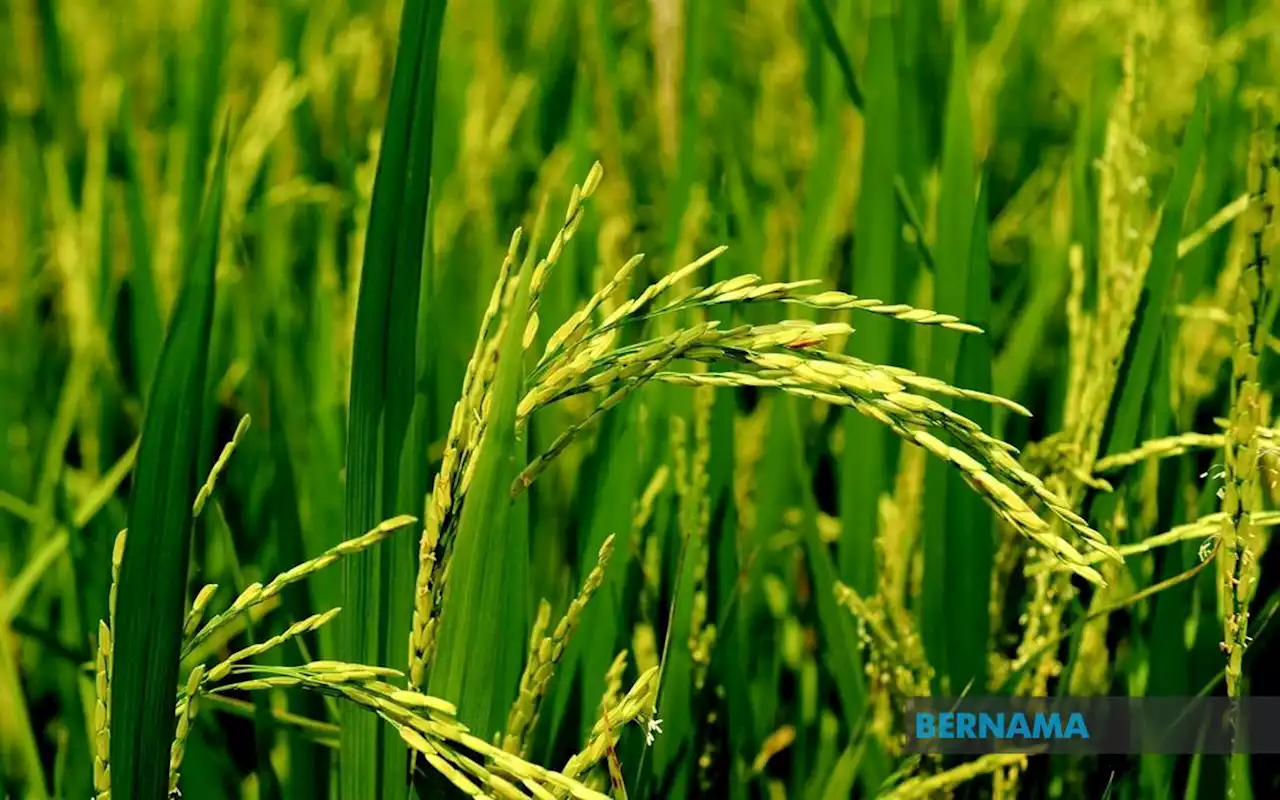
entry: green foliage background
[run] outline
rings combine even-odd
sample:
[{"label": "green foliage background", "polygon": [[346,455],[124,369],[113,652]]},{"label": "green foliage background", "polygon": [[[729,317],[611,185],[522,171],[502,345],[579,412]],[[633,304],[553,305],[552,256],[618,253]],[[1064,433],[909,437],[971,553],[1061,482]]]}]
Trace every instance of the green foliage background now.
[{"label": "green foliage background", "polygon": [[[426,691],[447,697],[483,739],[504,729],[540,600],[560,619],[612,533],[615,553],[558,664],[525,757],[556,770],[588,740],[615,655],[629,650],[624,686],[660,663],[657,741],[628,724],[613,752],[630,797],[1160,797],[1273,796],[1280,780],[1259,758],[1037,758],[973,764],[901,755],[896,715],[905,692],[1158,695],[1223,692],[1232,614],[1251,607],[1240,691],[1273,694],[1268,624],[1279,600],[1269,557],[1273,301],[1260,294],[1255,395],[1239,389],[1241,301],[1257,230],[1272,245],[1258,192],[1280,59],[1280,6],[1243,0],[617,0],[167,0],[9,0],[0,14],[0,773],[7,797],[94,795],[96,621],[108,620],[113,537],[129,527],[115,632],[114,700],[137,714],[110,711],[115,795],[151,796],[170,752],[166,688],[187,680],[177,623],[200,585],[218,583],[215,605],[400,513],[422,518],[482,319],[515,227],[544,254],[573,188],[599,160],[605,175],[538,298],[535,350],[636,252],[647,255],[618,301],[723,243],[703,283],[752,272],[768,282],[814,280],[856,295],[952,314],[985,330],[978,336],[867,314],[750,304],[706,309],[724,327],[794,318],[849,321],[855,332],[827,343],[857,357],[1011,399],[1032,415],[962,397],[942,402],[1020,449],[1019,461],[1128,557],[1123,565],[1095,560],[1108,588],[1071,578],[991,511],[958,470],[855,411],[749,386],[696,392],[666,383],[644,386],[579,434],[515,503],[507,489],[520,468],[593,410],[604,394],[583,392],[513,425],[527,286],[518,282],[489,423],[501,436],[478,463],[453,567],[475,594],[450,596]],[[292,690],[208,704],[192,723],[182,768],[183,797],[428,797],[449,789],[425,766],[416,790],[403,781],[407,750],[375,715]],[[211,661],[339,606],[339,620],[262,655],[265,666],[332,658],[405,670],[422,524],[289,588],[269,611],[206,646]],[[1212,512],[1242,506],[1254,522],[1243,601],[1224,590],[1229,540]],[[253,419],[198,519],[185,506],[244,414]],[[651,337],[678,330],[669,316],[638,325]],[[609,771],[601,764],[583,779],[607,792]],[[836,599],[836,581],[855,592],[852,611]]]}]

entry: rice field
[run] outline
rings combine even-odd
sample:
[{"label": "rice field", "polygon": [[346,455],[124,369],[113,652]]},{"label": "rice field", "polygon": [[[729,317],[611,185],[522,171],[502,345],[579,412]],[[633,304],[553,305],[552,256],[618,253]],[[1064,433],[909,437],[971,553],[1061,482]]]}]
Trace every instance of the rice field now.
[{"label": "rice field", "polygon": [[1280,695],[1272,621],[1280,601],[1269,537],[1280,516],[1272,394],[1277,381],[1273,204],[1280,187],[1280,5],[1262,0],[402,0],[6,0],[0,25],[0,796],[18,798],[795,798],[1262,798],[1280,796],[1280,775],[1266,756],[911,755],[904,746],[904,702],[919,697]]}]

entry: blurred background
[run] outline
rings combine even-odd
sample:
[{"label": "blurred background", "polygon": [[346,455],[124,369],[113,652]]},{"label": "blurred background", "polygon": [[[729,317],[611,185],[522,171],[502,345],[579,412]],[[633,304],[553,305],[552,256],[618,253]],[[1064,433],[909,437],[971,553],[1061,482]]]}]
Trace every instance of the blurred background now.
[{"label": "blurred background", "polygon": [[[925,797],[1273,797],[1280,778],[1263,759],[1132,757],[1007,759],[935,784],[912,784],[963,762],[902,755],[897,716],[910,693],[1162,695],[1224,693],[1222,566],[1200,557],[1215,541],[1222,461],[1241,277],[1253,253],[1247,193],[1257,191],[1280,60],[1280,7],[1264,0],[476,0],[448,3],[440,47],[414,386],[417,498],[438,468],[455,400],[511,231],[546,205],[553,220],[597,159],[605,177],[541,299],[542,341],[635,253],[646,253],[629,294],[722,243],[714,279],[755,272],[768,281],[820,279],[830,288],[957,315],[987,331],[972,337],[872,316],[827,315],[854,325],[845,352],[1014,400],[1033,416],[961,400],[956,408],[1020,450],[1019,460],[1129,557],[1102,567],[1106,590],[1069,577],[994,516],[952,469],[854,412],[761,390],[646,386],[576,440],[531,489],[528,512],[530,616],[494,632],[526,641],[536,598],[563,614],[609,533],[617,535],[615,560],[554,678],[528,758],[554,768],[582,746],[618,649],[631,650],[626,683],[663,656],[662,733],[648,750],[640,727],[625,733],[619,751],[633,797],[876,797],[903,788]],[[193,539],[191,585],[219,583],[222,600],[341,541],[354,312],[402,9],[395,0],[7,0],[0,13],[0,700],[0,783],[9,797],[92,795],[92,665],[98,619],[105,618],[113,536],[126,525],[133,458],[167,322],[182,284],[218,118],[232,115],[204,441],[216,453],[245,413],[254,420],[220,482],[216,512]],[[334,733],[304,734],[243,699],[201,711],[183,766],[183,797],[321,797],[328,789]],[[1271,455],[1264,449],[1245,691],[1271,694],[1278,654],[1266,636],[1279,589],[1266,540]],[[261,622],[267,633],[342,601],[342,574],[322,572]],[[838,639],[822,619],[833,588],[819,583],[804,542],[817,535],[856,608],[833,607],[857,635]],[[586,394],[538,413],[529,428],[530,453],[540,452],[599,401]],[[335,723],[319,698],[277,692],[275,710]],[[758,305],[714,311],[733,322],[769,322],[802,312]],[[701,568],[686,576],[680,543],[692,534],[703,542]],[[1259,417],[1267,425],[1273,357],[1263,352]],[[388,543],[397,558],[416,559],[415,538]],[[292,664],[311,656],[284,647],[268,657]],[[325,629],[310,644],[324,656],[336,647]],[[1151,331],[1145,357],[1131,355],[1141,330]]]}]

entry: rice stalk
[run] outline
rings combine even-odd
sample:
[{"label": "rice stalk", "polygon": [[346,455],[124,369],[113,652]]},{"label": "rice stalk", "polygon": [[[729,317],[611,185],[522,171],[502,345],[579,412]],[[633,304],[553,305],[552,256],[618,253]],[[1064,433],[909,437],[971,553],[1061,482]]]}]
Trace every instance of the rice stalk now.
[{"label": "rice stalk", "polygon": [[218,479],[249,427],[251,421],[249,415],[244,415],[239,422],[231,440],[224,446],[209,472],[206,480],[198,492],[192,506],[192,517],[198,517],[215,489]]},{"label": "rice stalk", "polygon": [[502,743],[503,750],[524,757],[528,754],[528,734],[536,728],[542,700],[567,643],[581,620],[583,609],[603,582],[607,565],[613,554],[614,535],[610,535],[599,550],[596,565],[586,578],[581,589],[550,636],[542,636],[547,627],[550,610],[545,601],[541,604],[530,641],[529,655],[520,682],[519,694],[509,713]]},{"label": "rice stalk", "polygon": [[903,782],[882,796],[887,800],[908,800],[933,797],[946,793],[979,776],[991,774],[1014,767],[1021,767],[1028,761],[1028,754],[988,754],[935,775],[914,777]]},{"label": "rice stalk", "polygon": [[[336,608],[320,614],[316,614],[292,624],[284,631],[262,642],[245,647],[228,656],[207,672],[207,680],[217,682],[223,679],[237,663],[260,655],[291,639],[317,629],[333,619],[342,609]],[[193,697],[194,693],[189,684],[188,697]],[[200,682],[196,681],[194,686],[199,687]]]},{"label": "rice stalk", "polygon": [[1197,229],[1180,240],[1177,247],[1177,258],[1182,259],[1199,247],[1217,232],[1224,228],[1247,211],[1251,202],[1250,194],[1246,193],[1241,195],[1213,215]]},{"label": "rice stalk", "polygon": [[[1140,56],[1149,41],[1150,29],[1135,24],[1126,30],[1119,87],[1109,99],[1096,184],[1096,249],[1087,265],[1082,247],[1071,249],[1072,295],[1067,319],[1071,327],[1067,381],[1069,389],[1063,423],[1056,445],[1061,455],[1047,468],[1047,480],[1072,508],[1082,503],[1091,484],[1092,465],[1100,455],[1124,451],[1136,444],[1135,416],[1149,382],[1135,377],[1146,373],[1162,315],[1147,310],[1141,298],[1160,307],[1171,275],[1182,210],[1195,173],[1203,135],[1185,136],[1176,175],[1166,195],[1167,207],[1158,230],[1153,230],[1148,174],[1149,154],[1141,135],[1145,121],[1147,66]],[[1068,605],[1078,594],[1065,574],[1034,575],[1027,607],[1038,611],[1026,615],[1017,657],[1019,664],[1060,637]],[[1042,696],[1063,667],[1055,658],[1037,658],[1032,671],[1020,673],[1019,694]],[[1098,519],[1110,521],[1105,494],[1090,512]],[[1188,133],[1204,132],[1203,106],[1199,115],[1193,114]],[[1094,636],[1107,624],[1105,615],[1091,618]],[[1083,303],[1088,286],[1095,296],[1091,308]],[[1097,608],[1103,601],[1098,593],[1092,601]],[[1080,220],[1093,231],[1093,219]],[[1082,201],[1089,186],[1080,187]]]},{"label": "rice stalk", "polygon": [[616,745],[621,729],[631,721],[638,721],[645,726],[647,740],[652,744],[653,736],[661,731],[661,722],[654,715],[658,675],[658,668],[654,667],[641,674],[623,699],[599,719],[591,730],[586,746],[567,761],[562,773],[570,778],[575,779],[585,774],[607,756],[607,752]]},{"label": "rice stalk", "polygon": [[[627,652],[624,648],[611,664],[605,675],[605,688],[599,704],[599,717],[608,724],[613,710],[617,708],[623,699],[623,674],[626,670],[627,662]],[[614,797],[623,800],[627,797],[625,782],[616,748],[608,748],[606,752],[606,763],[609,783]],[[587,781],[587,785],[597,789],[602,788],[604,781],[599,776],[598,771],[594,771]]]},{"label": "rice stalk", "polygon": [[417,521],[413,516],[401,515],[384,521],[361,536],[346,540],[314,558],[275,576],[265,585],[256,582],[246,587],[227,610],[213,616],[188,639],[182,648],[182,657],[186,658],[232,620],[249,610],[273,600],[288,586],[298,582],[343,559],[364,551]]},{"label": "rice stalk", "polygon": [[564,223],[551,242],[547,254],[534,269],[531,279],[529,318],[523,335],[524,349],[528,350],[535,340],[539,325],[538,311],[540,298],[550,272],[559,260],[564,248],[568,245],[577,231],[583,217],[585,201],[593,195],[603,176],[603,169],[598,161],[592,167],[581,186],[574,184],[566,212]]},{"label": "rice stalk", "polygon": [[836,599],[857,620],[860,644],[870,652],[865,667],[875,705],[871,728],[895,753],[901,750],[901,720],[892,711],[908,698],[929,696],[934,670],[926,659],[923,643],[909,616],[892,608],[884,595],[880,593],[869,600],[863,598],[843,583],[837,582],[834,588]]},{"label": "rice stalk", "polygon": [[176,712],[177,721],[174,739],[170,748],[168,796],[180,795],[178,791],[181,767],[185,753],[186,744],[191,725],[196,715],[198,707],[198,689],[204,677],[204,665],[199,665],[189,674],[184,697],[178,704]]},{"label": "rice stalk", "polygon": [[[461,479],[471,487],[458,515],[455,551],[443,568],[448,576],[440,596],[440,629],[436,660],[431,666],[427,685],[431,692],[458,703],[459,717],[487,737],[500,733],[518,687],[523,661],[523,643],[527,641],[529,512],[526,502],[508,503],[498,499],[526,456],[527,440],[516,423],[515,409],[524,373],[522,336],[527,320],[539,225],[535,225],[534,242],[512,283],[496,348],[497,359],[483,433],[475,458]],[[494,619],[507,621],[494,627]]]},{"label": "rice stalk", "polygon": [[[692,664],[692,689],[697,694],[704,690],[716,636],[716,625],[708,620],[709,601],[707,583],[711,557],[709,542],[711,509],[709,462],[711,457],[711,417],[714,398],[709,386],[695,390],[693,399],[694,447],[688,470],[687,490],[680,495],[683,522],[682,533],[686,538],[697,537],[700,545],[692,553],[692,570],[689,591],[691,602],[687,642]],[[683,481],[677,480],[676,484],[679,488]],[[677,455],[683,455],[683,450],[677,450]]]},{"label": "rice stalk", "polygon": [[109,800],[110,794],[110,713],[111,699],[110,695],[111,675],[111,631],[105,622],[100,620],[99,625],[95,679],[96,699],[94,715],[94,784],[95,797],[99,800]]},{"label": "rice stalk", "polygon": [[489,334],[508,288],[510,271],[517,257],[523,233],[518,227],[513,234],[483,317],[464,376],[459,399],[454,407],[440,466],[427,501],[415,588],[414,614],[409,643],[409,670],[411,685],[420,687],[435,644],[435,632],[447,571],[448,557],[456,530],[456,519],[469,487],[469,466],[477,456],[475,452],[483,438],[485,417],[490,407],[486,394],[501,333]]},{"label": "rice stalk", "polygon": [[[1200,550],[1202,554],[1207,554],[1210,547],[1217,542],[1223,525],[1229,519],[1225,512],[1216,512],[1201,517],[1194,521],[1175,526],[1167,531],[1147,537],[1132,544],[1122,545],[1116,549],[1125,557],[1149,553],[1159,548],[1186,541],[1205,540]],[[1269,528],[1280,524],[1280,512],[1263,511],[1252,514],[1252,525],[1257,528]],[[1057,562],[1045,561],[1029,565],[1026,569],[1028,575],[1035,575],[1049,571],[1059,571],[1066,568]],[[1086,554],[1086,560],[1090,563],[1101,563],[1105,558],[1097,553]]]},{"label": "rice stalk", "polygon": [[1148,440],[1134,449],[1101,458],[1094,463],[1094,474],[1108,474],[1141,463],[1149,459],[1176,457],[1196,449],[1218,450],[1224,446],[1225,438],[1223,434],[1207,434],[1191,432]]},{"label": "rice stalk", "polygon": [[[548,449],[523,470],[512,492],[522,492],[579,433],[646,381],[655,378],[665,382],[702,385],[775,387],[789,393],[852,407],[918,444],[928,440],[930,427],[948,431],[987,464],[982,466],[969,453],[942,445],[926,448],[961,467],[967,479],[1007,520],[1069,562],[1078,563],[1079,553],[1064,540],[1042,533],[1045,524],[1001,479],[1036,496],[1093,546],[1111,554],[1105,540],[1034,476],[1022,469],[1007,451],[1007,446],[978,429],[972,422],[921,396],[907,393],[907,382],[934,391],[949,391],[945,383],[921,379],[908,371],[869,365],[856,359],[829,361],[806,352],[806,348],[839,330],[799,324],[718,331],[716,323],[706,323],[656,340],[598,353],[586,349],[567,363],[568,355],[554,361],[520,402],[518,413],[522,416],[578,393],[625,381],[584,419],[561,434]],[[665,373],[665,366],[680,357],[700,361],[735,360],[757,369],[756,373]],[[995,402],[993,395],[950,389],[952,395]],[[1093,582],[1103,582],[1097,572],[1082,566],[1080,574]],[[651,297],[665,279],[641,294],[641,299]],[[754,350],[781,347],[781,354]]]},{"label": "rice stalk", "polygon": [[1232,358],[1231,411],[1224,442],[1223,486],[1220,493],[1224,515],[1221,532],[1219,591],[1223,597],[1223,649],[1227,658],[1226,685],[1230,697],[1239,697],[1243,690],[1242,660],[1248,643],[1249,606],[1258,576],[1257,551],[1259,544],[1253,516],[1258,510],[1259,427],[1262,422],[1258,363],[1267,329],[1262,317],[1270,287],[1269,254],[1271,249],[1275,183],[1275,142],[1264,146],[1260,133],[1255,141],[1256,153],[1253,160],[1259,181],[1249,222],[1253,251],[1239,282],[1235,311],[1235,346]]},{"label": "rice stalk", "polygon": [[234,691],[258,691],[282,688],[299,688],[332,696],[376,715],[391,725],[414,752],[424,757],[425,762],[457,787],[476,797],[490,796],[478,789],[482,785],[496,788],[500,797],[549,796],[569,796],[583,800],[603,800],[604,795],[588,789],[566,771],[559,773],[537,766],[473,735],[455,719],[456,707],[440,698],[398,688],[384,680],[403,676],[396,670],[343,662],[321,661],[295,667],[256,667],[244,665],[235,667],[230,674],[244,678],[212,688],[214,695]]}]

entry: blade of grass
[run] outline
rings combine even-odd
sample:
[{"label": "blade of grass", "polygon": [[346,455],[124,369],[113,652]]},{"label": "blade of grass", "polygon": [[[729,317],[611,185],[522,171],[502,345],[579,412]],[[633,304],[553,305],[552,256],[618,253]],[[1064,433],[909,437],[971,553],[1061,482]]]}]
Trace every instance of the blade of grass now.
[{"label": "blade of grass", "polygon": [[[740,608],[742,564],[738,538],[739,517],[734,499],[735,435],[736,397],[729,392],[716,393],[711,422],[711,456],[708,468],[713,525],[709,545],[711,549],[709,572],[711,585],[715,587],[708,618],[717,620],[717,642],[711,653],[710,678],[723,693],[723,702],[733,715],[733,724],[725,726],[725,747],[721,757],[727,761],[725,791],[730,800],[740,800],[747,795],[745,760],[751,756],[747,752],[754,740],[748,734],[754,727],[745,666],[750,648],[748,637],[728,620],[736,618]],[[718,241],[729,241],[728,176],[723,174],[712,185],[714,189],[712,232]],[[726,280],[743,271],[739,250],[732,249],[712,265],[714,281]],[[727,329],[732,323],[732,309],[728,305],[712,307],[710,317]]]},{"label": "blade of grass", "polygon": [[[678,519],[666,541],[678,552],[665,643],[662,649],[658,691],[658,717],[668,721],[667,734],[654,743],[652,768],[660,784],[676,764],[675,754],[692,744],[694,723],[690,713],[693,703],[692,658],[688,647],[695,572],[705,542],[690,519]],[[679,125],[675,171],[666,229],[669,252],[678,250],[693,185],[704,174],[697,148],[700,129],[698,100],[705,66],[707,37],[701,35],[708,13],[708,4],[690,0],[678,4],[684,31],[678,57],[680,62]],[[584,662],[584,698],[598,698],[603,685],[599,680],[607,666],[610,651],[597,647]],[[614,628],[627,614],[620,600],[622,581],[614,579],[613,608],[600,604],[611,617],[607,626]],[[688,395],[677,398],[668,395],[667,414],[681,413],[669,407],[677,403],[681,412],[691,408]],[[689,782],[678,779],[668,794],[675,800],[684,796]]]},{"label": "blade of grass", "polygon": [[669,604],[669,612],[661,655],[660,681],[657,714],[664,723],[663,736],[653,743],[653,770],[657,785],[675,778],[666,795],[675,798],[686,797],[689,788],[687,759],[683,756],[693,744],[693,662],[688,646],[690,629],[689,618],[693,606],[694,574],[696,561],[700,558],[703,545],[702,536],[686,536],[676,514],[666,540],[678,553],[672,573],[672,592]]},{"label": "blade of grass", "polygon": [[188,556],[191,542],[192,502],[197,486],[198,445],[203,417],[207,357],[214,303],[226,165],[224,136],[218,150],[198,236],[188,244],[190,271],[184,283],[160,357],[146,412],[129,513],[129,538],[121,568],[116,631],[112,632],[115,664],[111,696],[111,765],[113,794],[118,797],[161,798],[167,792],[169,749],[175,727],[174,704],[184,612]]},{"label": "blade of grass", "polygon": [[[865,115],[869,113],[868,105],[871,101],[865,96],[860,88],[847,50],[844,46],[833,18],[825,0],[810,0],[809,5],[816,18],[824,42],[837,62],[845,92],[854,108]],[[893,181],[894,199],[904,219],[914,229],[915,243],[926,266],[931,270],[935,268],[935,260],[928,246],[920,216],[912,200],[905,181],[895,173]],[[868,80],[873,83],[878,79],[872,76],[872,68],[868,65]],[[877,12],[873,10],[873,19]]]},{"label": "blade of grass", "polygon": [[125,158],[124,208],[130,251],[131,266],[129,276],[130,314],[133,336],[133,361],[139,393],[145,395],[151,384],[163,336],[164,324],[152,269],[152,241],[146,211],[146,190],[142,174],[142,160],[134,127],[130,96],[126,87],[120,102],[119,135]]},{"label": "blade of grass", "polygon": [[[385,126],[375,175],[356,312],[351,369],[347,454],[345,535],[356,537],[390,515],[419,511],[414,507],[398,508],[399,475],[415,397],[416,343],[431,170],[438,60],[446,0],[405,4]],[[362,553],[347,561],[341,636],[347,661],[386,665],[403,664],[402,628],[390,629],[395,615],[389,605],[411,603],[412,575],[394,568],[393,554],[408,560],[406,549],[387,548],[381,551]],[[404,742],[374,716],[349,703],[342,710],[340,795],[345,798],[405,797],[408,791],[408,758]]]},{"label": "blade of grass", "polygon": [[[1027,268],[1034,273],[1030,295],[1010,327],[1003,346],[993,362],[993,393],[1002,397],[1021,397],[1031,379],[1037,355],[1042,351],[1056,311],[1061,308],[1069,282],[1068,256],[1065,250],[1053,247],[1045,247],[1034,252]],[[996,409],[994,434],[1001,437],[1009,414],[1006,409]]]},{"label": "blade of grass", "polygon": [[[883,0],[874,3],[869,33],[871,41],[868,59],[868,91],[861,185],[856,216],[853,293],[869,297],[893,296],[898,235],[898,222],[892,198],[896,153],[898,112],[892,4]],[[890,486],[891,452],[889,431],[876,421],[850,410],[845,414],[843,467],[841,471],[840,510],[844,527],[839,552],[840,577],[862,595],[870,596],[875,590],[874,542],[879,494]],[[890,319],[858,320],[857,355],[874,364],[890,363],[895,329]]]},{"label": "blade of grass", "polygon": [[[511,617],[511,609],[526,602],[526,588],[521,582],[528,555],[528,542],[519,538],[524,526],[507,527],[514,511],[509,489],[522,463],[517,462],[516,404],[522,377],[522,336],[527,320],[531,269],[522,268],[515,299],[507,317],[484,440],[477,455],[474,475],[462,508],[441,611],[439,641],[428,681],[429,693],[456,703],[459,719],[485,740],[502,728],[519,680],[526,634],[526,619]],[[527,493],[522,493],[519,503],[527,503]],[[524,510],[516,505],[514,514]]]},{"label": "blade of grass", "polygon": [[[980,609],[960,604],[961,588],[971,580],[985,585],[991,564],[971,563],[970,559],[978,555],[970,547],[972,541],[990,534],[990,516],[984,505],[964,483],[963,477],[946,463],[932,458],[926,466],[925,513],[923,533],[924,567],[921,606],[921,632],[927,655],[942,694],[958,691],[974,674],[963,676],[952,669],[949,646],[953,641],[963,647],[965,638],[953,634],[958,626],[968,637],[985,628],[985,602],[982,621],[969,614]],[[934,307],[969,321],[971,296],[970,275],[974,248],[971,241],[974,230],[976,173],[969,96],[965,22],[962,7],[958,7],[953,29],[952,59],[945,117],[939,207],[938,262],[934,277]],[[957,384],[960,337],[945,331],[930,332],[930,376],[950,384]],[[983,672],[984,654],[977,665],[967,658],[967,667]],[[955,405],[940,397],[939,402],[948,407]],[[980,577],[971,573],[971,568],[981,571]]]},{"label": "blade of grass", "polygon": [[[1150,665],[1183,662],[1187,656],[1184,635],[1186,621],[1191,612],[1190,601],[1193,585],[1183,584],[1162,592],[1152,601],[1147,631],[1139,628]],[[1168,429],[1174,408],[1170,404],[1173,362],[1170,352],[1176,341],[1176,320],[1167,317],[1163,323],[1164,333],[1159,344],[1150,399],[1145,405],[1149,412],[1143,420],[1144,434],[1153,438]],[[1181,513],[1186,506],[1175,489],[1192,475],[1186,459],[1180,461],[1152,463],[1145,466],[1159,483],[1156,489],[1158,506],[1156,528],[1164,531],[1185,520]],[[1148,794],[1170,794],[1176,758],[1149,754],[1139,758],[1139,780],[1142,791]],[[1186,696],[1189,691],[1189,671],[1153,669],[1146,678],[1141,692],[1148,696]],[[1153,570],[1153,578],[1163,579],[1181,571],[1196,558],[1193,547],[1198,542],[1182,542],[1165,553]]]},{"label": "blade of grass", "polygon": [[804,184],[804,213],[801,219],[797,247],[797,266],[789,279],[829,278],[826,272],[839,234],[840,204],[838,200],[842,173],[840,161],[845,147],[844,108],[838,83],[827,79],[834,67],[821,51],[817,55],[821,59],[819,65],[823,78],[821,96],[815,99],[820,102],[821,115],[818,122],[816,150]]},{"label": "blade of grass", "polygon": [[[981,693],[986,690],[989,653],[991,578],[996,552],[992,515],[988,506],[952,471],[947,491],[947,501],[951,523],[947,528],[946,586],[954,599],[947,631],[948,641],[947,651],[951,691],[959,691],[971,685],[974,692]],[[982,178],[973,225],[966,304],[963,319],[985,329],[990,317],[991,283],[988,243],[987,181]],[[990,337],[984,335],[962,337],[957,360],[956,385],[977,391],[990,392],[992,379],[992,350]],[[988,404],[962,398],[956,404],[956,411],[988,430],[992,421],[992,407]],[[968,525],[956,524],[957,519],[968,521]]]},{"label": "blade of grass", "polygon": [[[743,541],[742,591],[736,635],[744,638],[748,666],[746,682],[752,709],[744,757],[750,760],[771,731],[779,724],[780,682],[784,669],[780,630],[766,586],[766,577],[787,571],[789,554],[771,546],[771,540],[785,525],[786,510],[812,490],[794,467],[805,462],[801,440],[793,434],[801,430],[794,401],[790,398],[775,396],[767,399],[767,429],[763,434],[762,448],[769,458],[760,458],[755,465],[753,503],[755,516],[754,527]],[[830,556],[824,548],[822,554],[830,563]]]},{"label": "blade of grass", "polygon": [[[16,617],[31,594],[47,572],[68,549],[71,543],[71,533],[66,527],[56,526],[40,537],[42,544],[26,561],[21,571],[12,579],[10,587],[0,597],[0,627]],[[100,481],[88,490],[74,508],[71,515],[71,527],[79,533],[112,497],[134,465],[139,445],[136,441],[122,457],[113,464]],[[46,515],[17,499],[0,492],[0,507],[21,514],[21,518],[33,525],[51,525]]]},{"label": "blade of grass", "polygon": [[[631,517],[630,505],[616,499],[634,497],[639,485],[642,459],[638,457],[641,447],[639,403],[633,401],[616,410],[617,424],[601,428],[601,476],[588,515],[588,526],[577,574],[586,576],[595,565],[597,552],[609,535],[628,531]],[[628,566],[626,558],[614,557],[609,561],[601,588],[583,611],[582,630],[592,632],[590,637],[578,636],[573,639],[582,645],[576,649],[581,670],[581,694],[584,713],[581,729],[585,735],[595,722],[600,698],[605,686],[604,677],[619,642],[619,628],[626,615],[622,600]]]},{"label": "blade of grass", "polygon": [[855,71],[848,53],[845,49],[834,19],[824,0],[810,0],[810,7],[818,24],[824,43],[835,59],[845,92],[853,106],[861,112],[866,108],[866,99],[859,85]]},{"label": "blade of grass", "polygon": [[[1237,71],[1228,86],[1213,80],[1204,88],[1209,92],[1208,113],[1214,123],[1206,134],[1204,170],[1196,210],[1198,221],[1207,222],[1230,197],[1245,188],[1240,182],[1243,177],[1236,152],[1242,137],[1248,135],[1250,124],[1241,95],[1250,78],[1247,67]],[[1179,271],[1178,301],[1190,302],[1206,288],[1206,282],[1215,278],[1226,258],[1229,233],[1224,231],[1209,236],[1202,245],[1187,253]],[[1239,25],[1246,14],[1238,2],[1224,3],[1224,26]]]},{"label": "blade of grass", "polygon": [[185,64],[180,98],[185,161],[183,171],[178,222],[182,236],[188,239],[196,234],[208,163],[212,150],[215,116],[222,87],[222,73],[230,13],[230,0],[214,0],[200,5],[193,52],[183,51],[190,60]]}]

